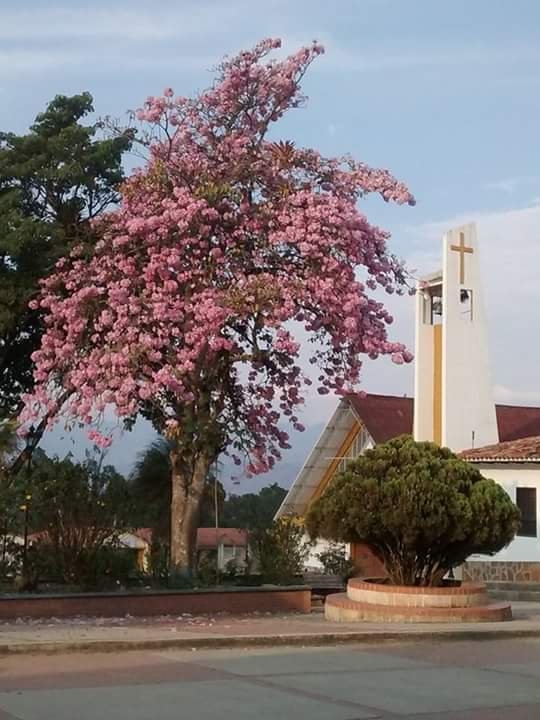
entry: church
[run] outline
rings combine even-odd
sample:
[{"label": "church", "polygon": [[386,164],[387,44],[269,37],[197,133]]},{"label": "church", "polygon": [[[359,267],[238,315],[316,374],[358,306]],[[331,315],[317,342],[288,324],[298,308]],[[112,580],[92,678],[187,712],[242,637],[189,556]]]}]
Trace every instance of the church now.
[{"label": "church", "polygon": [[[540,581],[539,505],[540,501],[540,408],[495,404],[493,396],[486,322],[482,300],[479,251],[475,224],[470,224],[448,231],[442,240],[442,269],[422,278],[417,287],[415,321],[415,397],[364,394],[350,394],[340,399],[334,412],[293,483],[276,516],[301,517],[349,461],[375,445],[403,434],[411,434],[419,441],[428,440],[448,447],[504,487],[521,511],[522,521],[518,534],[509,546],[494,556],[471,556],[461,570],[463,578],[496,581]],[[364,545],[351,545],[351,556],[359,572],[365,575],[381,574],[383,567]]]}]

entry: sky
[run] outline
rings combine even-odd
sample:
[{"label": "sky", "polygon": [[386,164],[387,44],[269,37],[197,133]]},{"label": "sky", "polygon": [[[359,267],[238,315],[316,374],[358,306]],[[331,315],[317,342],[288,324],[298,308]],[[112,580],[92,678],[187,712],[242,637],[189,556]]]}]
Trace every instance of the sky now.
[{"label": "sky", "polygon": [[[306,107],[292,112],[276,129],[275,136],[319,149],[325,156],[348,153],[375,166],[387,168],[408,185],[418,200],[415,207],[396,207],[372,197],[362,205],[370,220],[392,232],[391,249],[419,273],[439,268],[443,231],[465,221],[476,221],[478,226],[496,401],[540,404],[538,314],[540,301],[540,4],[535,0],[338,0],[264,0],[179,0],[156,3],[120,0],[87,4],[76,0],[0,0],[0,129],[23,132],[56,93],[71,94],[88,90],[94,95],[96,114],[126,120],[126,113],[170,85],[182,96],[206,88],[221,57],[252,45],[264,37],[282,37],[286,51],[318,39],[327,52],[315,62],[305,80]],[[293,448],[273,473],[244,488],[251,489],[272,479],[288,486],[335,404],[335,398],[308,397],[305,414],[306,433],[292,436]],[[383,360],[366,365],[362,386],[369,392],[413,394],[412,367],[396,366]],[[151,437],[151,430],[142,424],[112,447],[107,459],[127,473],[137,452]],[[413,345],[413,300],[392,297],[393,338]],[[68,436],[60,427],[45,442],[49,451],[80,453],[83,435]]]}]

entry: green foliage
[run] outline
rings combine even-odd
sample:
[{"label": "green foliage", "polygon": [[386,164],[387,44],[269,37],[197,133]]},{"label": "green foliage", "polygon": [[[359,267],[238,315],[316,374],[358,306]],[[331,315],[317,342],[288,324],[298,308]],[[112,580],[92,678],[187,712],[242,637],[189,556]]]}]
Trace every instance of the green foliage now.
[{"label": "green foliage", "polygon": [[304,565],[309,553],[309,545],[305,542],[303,528],[291,520],[283,519],[276,522],[269,528],[260,528],[252,532],[250,538],[250,545],[260,573],[265,582],[276,584],[290,584],[303,574]]},{"label": "green foliage", "polygon": [[22,529],[22,514],[20,507],[24,502],[24,492],[23,488],[17,485],[10,485],[0,480],[0,540],[6,537],[10,537],[19,534]]},{"label": "green foliage", "polygon": [[228,582],[233,582],[239,577],[239,573],[240,569],[236,558],[233,558],[227,562],[225,566],[224,580]]},{"label": "green foliage", "polygon": [[9,461],[18,448],[19,443],[16,432],[16,426],[15,422],[7,420],[2,420],[0,417],[0,482],[3,479],[9,466]]},{"label": "green foliage", "polygon": [[126,548],[120,548],[110,545],[104,545],[94,552],[92,548],[87,549],[80,555],[81,569],[78,579],[78,583],[83,590],[98,590],[115,589],[119,587],[125,587],[129,584],[130,578],[136,573],[136,556],[134,552]]},{"label": "green foliage", "polygon": [[169,550],[168,545],[159,541],[159,539],[153,537],[150,552],[148,571],[145,578],[154,586],[167,586],[169,575]]},{"label": "green foliage", "polygon": [[[3,500],[0,515],[0,522],[4,523],[0,530],[3,535],[16,534],[22,535],[25,515],[32,542],[25,569],[26,577],[54,578],[70,584],[93,588],[125,581],[127,560],[116,546],[119,534],[127,529],[130,513],[129,484],[112,466],[101,467],[96,461],[88,459],[83,463],[77,463],[69,459],[51,459],[39,452],[32,468],[23,470],[9,487],[2,488]],[[135,561],[134,553],[129,551],[131,568]]]},{"label": "green foliage", "polygon": [[336,543],[331,543],[326,550],[318,554],[317,556],[322,565],[325,574],[332,575],[339,577],[346,581],[351,577],[354,571],[354,564],[347,555],[346,550],[344,546]]},{"label": "green foliage", "polygon": [[218,585],[221,581],[221,573],[217,568],[217,550],[205,550],[198,554],[196,573],[197,581],[198,584],[204,586],[213,586]]},{"label": "green foliage", "polygon": [[241,495],[230,495],[225,501],[220,521],[221,527],[235,527],[250,530],[262,529],[271,527],[275,514],[288,492],[274,482],[272,485],[262,488],[258,494],[248,493]]},{"label": "green foliage", "polygon": [[21,544],[14,540],[14,536],[3,532],[0,536],[0,580],[5,581],[9,581],[15,578],[20,571],[22,560]]},{"label": "green foliage", "polygon": [[427,442],[417,443],[407,435],[377,446],[353,462],[334,480],[321,498],[315,502],[306,517],[306,526],[312,537],[321,536],[332,540],[365,543],[384,564],[392,582],[405,585],[439,585],[450,569],[462,563],[473,553],[495,554],[513,539],[519,525],[519,512],[504,490],[492,480],[484,478],[473,465],[459,459],[449,450]]},{"label": "green foliage", "polygon": [[28,308],[28,303],[37,290],[39,280],[49,272],[59,258],[67,254],[74,244],[93,242],[90,221],[119,199],[117,190],[123,179],[122,155],[131,145],[132,135],[127,134],[111,139],[98,138],[99,124],[85,125],[80,122],[93,111],[93,100],[89,92],[69,97],[58,95],[37,118],[27,134],[0,133],[0,418],[17,412],[21,393],[32,388],[31,354],[40,344],[42,325],[39,312]]},{"label": "green foliage", "polygon": [[[67,584],[74,589],[85,591],[111,590],[127,586],[136,574],[136,554],[127,548],[121,548],[111,543],[95,548],[81,548],[70,564],[70,580]],[[35,591],[42,582],[66,584],[64,554],[59,553],[58,548],[47,540],[32,543],[28,549],[27,561],[22,573],[17,580],[17,589],[25,591]]]},{"label": "green foliage", "polygon": [[178,571],[173,571],[168,573],[167,580],[167,587],[171,589],[182,590],[187,590],[195,588],[195,584],[192,576],[184,572]]}]

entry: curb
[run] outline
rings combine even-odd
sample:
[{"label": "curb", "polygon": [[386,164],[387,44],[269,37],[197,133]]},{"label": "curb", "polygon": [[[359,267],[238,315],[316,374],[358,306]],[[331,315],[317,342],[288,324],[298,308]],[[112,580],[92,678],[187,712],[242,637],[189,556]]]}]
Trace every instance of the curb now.
[{"label": "curb", "polygon": [[115,652],[174,649],[181,650],[192,650],[279,647],[320,647],[347,644],[371,644],[391,642],[420,642],[478,640],[488,641],[493,640],[527,638],[540,638],[540,628],[530,629],[521,628],[513,630],[440,630],[416,632],[404,632],[390,631],[284,635],[181,638],[137,640],[97,640],[24,643],[10,643],[0,644],[0,656],[100,652]]}]

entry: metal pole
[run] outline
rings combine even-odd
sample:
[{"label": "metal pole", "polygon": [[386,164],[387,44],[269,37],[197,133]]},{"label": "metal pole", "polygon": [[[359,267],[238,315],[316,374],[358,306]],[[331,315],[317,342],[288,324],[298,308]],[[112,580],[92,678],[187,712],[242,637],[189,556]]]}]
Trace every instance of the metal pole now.
[{"label": "metal pole", "polygon": [[216,462],[214,477],[214,501],[215,523],[216,549],[216,586],[219,582],[219,575],[220,571],[219,560],[219,551],[218,532],[219,528],[218,507],[218,481],[219,465],[217,461]]},{"label": "metal pole", "polygon": [[23,574],[26,578],[27,562],[27,557],[28,535],[28,504],[25,504],[24,509],[24,534],[23,557]]},{"label": "metal pole", "polygon": [[[29,504],[31,497],[27,489],[25,496],[25,503],[23,507],[24,511],[24,533],[23,556],[23,576],[26,577],[27,565],[28,532],[28,526]],[[28,454],[26,472],[26,483],[28,488],[30,481],[32,455],[30,451]],[[30,445],[33,433],[33,428],[30,428],[29,439],[28,441]]]}]

